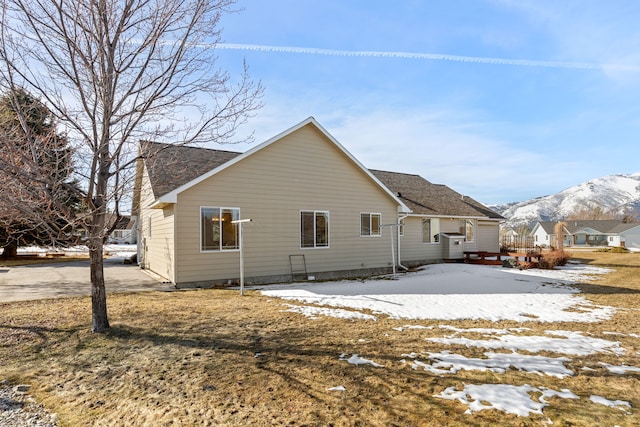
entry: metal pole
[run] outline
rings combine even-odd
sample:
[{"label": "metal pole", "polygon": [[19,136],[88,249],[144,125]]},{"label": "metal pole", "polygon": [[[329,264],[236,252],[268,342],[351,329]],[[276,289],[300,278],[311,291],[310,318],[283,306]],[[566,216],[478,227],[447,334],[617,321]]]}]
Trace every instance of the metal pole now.
[{"label": "metal pole", "polygon": [[393,227],[398,227],[398,224],[384,224],[380,225],[381,228],[388,227],[390,228],[391,246],[392,262],[393,278],[396,279],[396,268],[395,255],[394,244],[394,240],[393,236],[395,228]]},{"label": "metal pole", "polygon": [[239,246],[240,254],[239,252],[240,260],[240,295],[244,297],[244,268],[243,245],[243,235],[242,231],[243,229],[243,225],[244,224],[240,223],[238,224],[239,228]]},{"label": "metal pole", "polygon": [[393,238],[394,231],[394,227],[390,227],[391,245],[392,262],[393,266],[393,277],[395,280],[396,276],[396,264],[395,260],[394,241],[394,236]]},{"label": "metal pole", "polygon": [[243,225],[248,222],[252,222],[252,219],[244,219],[240,220],[235,220],[231,222],[239,227],[239,247],[240,269],[240,295],[244,297],[244,268],[243,245]]}]

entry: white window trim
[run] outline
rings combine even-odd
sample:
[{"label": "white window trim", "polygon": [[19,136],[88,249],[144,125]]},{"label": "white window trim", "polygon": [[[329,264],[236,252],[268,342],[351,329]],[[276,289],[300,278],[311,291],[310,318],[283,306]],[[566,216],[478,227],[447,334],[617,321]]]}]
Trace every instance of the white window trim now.
[{"label": "white window trim", "polygon": [[225,209],[232,210],[238,210],[238,218],[241,218],[240,213],[240,207],[233,207],[211,206],[200,206],[199,211],[199,244],[200,253],[220,253],[239,252],[239,247],[234,249],[223,249],[221,246],[220,249],[205,250],[203,249],[202,234],[202,209],[218,209],[221,211]]},{"label": "white window trim", "polygon": [[[439,245],[441,238],[437,241],[433,241],[434,238],[433,233],[433,222],[434,220],[438,222],[438,234],[442,233],[440,229],[441,224],[440,223],[440,218],[422,218],[421,224],[422,240],[421,244],[426,245]],[[429,240],[431,241],[425,242],[424,239],[424,221],[428,221],[426,220],[430,221],[430,233],[432,234]]]},{"label": "white window trim", "polygon": [[[382,236],[381,232],[382,218],[382,214],[377,212],[360,212],[360,237],[369,238],[378,238]],[[370,230],[369,234],[362,234],[362,215],[368,215],[369,219],[369,230]],[[373,215],[377,215],[379,217],[378,234],[373,234],[372,230],[373,228],[372,223],[372,219]]]},{"label": "white window trim", "polygon": [[[300,250],[326,249],[330,248],[331,239],[330,238],[330,229],[331,225],[330,216],[330,212],[323,210],[307,210],[303,209],[299,211],[299,221],[298,228],[300,235],[299,234]],[[314,246],[304,247],[302,245],[302,212],[313,213],[314,223]],[[317,246],[316,240],[317,236],[315,231],[316,227],[316,213],[321,213],[326,214],[327,218],[327,246]]]},{"label": "white window trim", "polygon": [[[464,242],[467,243],[471,243],[475,242],[476,238],[477,226],[476,228],[477,221],[472,219],[464,219],[461,221],[465,221],[465,229],[463,233],[465,237],[464,238]],[[473,238],[472,240],[467,240],[466,237],[467,233],[466,232],[466,224],[471,221]]]}]

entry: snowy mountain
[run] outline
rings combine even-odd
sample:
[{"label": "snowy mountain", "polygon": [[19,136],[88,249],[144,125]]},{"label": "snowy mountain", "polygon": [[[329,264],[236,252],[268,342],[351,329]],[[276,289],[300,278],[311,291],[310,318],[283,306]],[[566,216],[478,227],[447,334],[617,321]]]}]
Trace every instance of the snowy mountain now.
[{"label": "snowy mountain", "polygon": [[565,219],[567,215],[581,208],[599,206],[606,212],[610,212],[620,215],[628,213],[640,218],[640,172],[629,175],[624,174],[607,176],[593,179],[555,194],[520,202],[491,206],[492,209],[498,212],[507,219],[505,226],[515,228],[525,225],[531,226],[537,221],[553,221]]}]

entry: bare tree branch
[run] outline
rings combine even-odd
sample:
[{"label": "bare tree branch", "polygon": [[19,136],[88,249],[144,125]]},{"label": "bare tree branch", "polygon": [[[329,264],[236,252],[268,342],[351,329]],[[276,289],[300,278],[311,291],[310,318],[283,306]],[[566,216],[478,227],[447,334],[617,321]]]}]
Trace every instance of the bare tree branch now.
[{"label": "bare tree branch", "polygon": [[120,203],[131,190],[138,139],[159,139],[184,143],[211,142],[225,143],[231,141],[237,129],[258,107],[263,87],[249,79],[247,65],[235,85],[229,73],[218,68],[215,47],[220,40],[220,20],[223,14],[231,11],[234,0],[121,0],[1,0],[3,23],[0,36],[0,59],[3,65],[2,78],[7,87],[23,86],[43,101],[62,125],[74,149],[77,176],[83,178],[84,205],[90,213],[85,219],[88,230],[91,261],[93,330],[99,332],[108,328],[102,269],[103,244],[109,230],[106,226],[108,208],[120,211]]}]

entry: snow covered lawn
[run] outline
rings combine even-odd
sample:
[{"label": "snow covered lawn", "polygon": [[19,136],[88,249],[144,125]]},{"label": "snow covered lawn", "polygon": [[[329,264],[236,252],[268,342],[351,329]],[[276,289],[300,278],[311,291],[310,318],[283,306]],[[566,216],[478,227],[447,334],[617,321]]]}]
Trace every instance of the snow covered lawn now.
[{"label": "snow covered lawn", "polygon": [[[382,316],[415,322],[390,330],[387,334],[402,334],[409,330],[430,330],[424,341],[441,345],[444,349],[438,352],[415,352],[398,354],[398,362],[437,376],[451,375],[461,370],[489,371],[500,374],[515,370],[540,376],[550,376],[562,379],[576,375],[578,370],[583,372],[606,369],[611,373],[620,375],[638,373],[639,367],[598,362],[577,367],[572,357],[586,357],[595,355],[622,356],[627,350],[617,341],[595,337],[581,330],[549,330],[536,334],[526,325],[559,322],[586,324],[609,320],[617,312],[615,307],[596,305],[585,298],[571,285],[595,275],[607,274],[610,270],[574,263],[554,270],[520,270],[464,264],[441,264],[426,266],[421,271],[372,280],[277,285],[260,288],[262,294],[284,300],[283,310],[314,318],[329,316],[361,322],[378,320]],[[469,414],[487,409],[495,409],[520,416],[543,413],[551,398],[568,399],[582,399],[567,388],[555,389],[524,384],[463,384],[460,388],[450,387],[433,395],[437,398],[458,401],[467,405]],[[425,326],[418,323],[426,320],[451,321],[467,319],[492,322],[505,321],[519,322],[524,326],[515,328],[458,328],[451,325]],[[590,402],[605,405],[631,414],[631,403],[607,396],[582,396]],[[385,369],[385,364],[356,353],[350,354],[342,353],[338,359],[356,365],[368,365],[376,369]],[[483,353],[481,357],[470,357],[447,350],[449,346],[492,350]],[[343,385],[337,385],[329,390],[344,390]],[[440,331],[442,336],[433,337],[433,331]],[[615,334],[629,337],[635,335]]]},{"label": "snow covered lawn", "polygon": [[[437,264],[424,267],[421,271],[398,276],[397,280],[386,279],[277,285],[262,288],[262,294],[317,306],[351,308],[354,317],[360,317],[364,310],[398,319],[437,319],[444,320],[481,319],[493,321],[510,320],[522,322],[537,320],[543,322],[595,322],[608,319],[615,313],[615,308],[595,306],[578,293],[570,284],[588,276],[608,273],[606,269],[578,264],[574,264],[554,270],[522,270],[464,264]],[[317,307],[305,306],[311,316],[319,314]],[[331,316],[331,311],[324,309],[323,314]],[[304,308],[299,307],[295,309],[304,313]],[[342,310],[340,317],[345,317]]]}]

